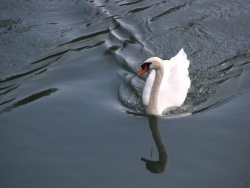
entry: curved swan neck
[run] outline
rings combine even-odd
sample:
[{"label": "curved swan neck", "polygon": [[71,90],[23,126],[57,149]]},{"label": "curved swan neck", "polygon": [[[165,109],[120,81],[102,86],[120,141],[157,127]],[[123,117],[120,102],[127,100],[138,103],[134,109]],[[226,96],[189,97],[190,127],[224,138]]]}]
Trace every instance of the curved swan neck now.
[{"label": "curved swan neck", "polygon": [[147,114],[154,115],[161,115],[162,113],[158,107],[158,102],[159,92],[163,76],[164,72],[164,68],[163,67],[159,69],[155,69],[155,77],[151,91],[151,92],[147,109]]}]

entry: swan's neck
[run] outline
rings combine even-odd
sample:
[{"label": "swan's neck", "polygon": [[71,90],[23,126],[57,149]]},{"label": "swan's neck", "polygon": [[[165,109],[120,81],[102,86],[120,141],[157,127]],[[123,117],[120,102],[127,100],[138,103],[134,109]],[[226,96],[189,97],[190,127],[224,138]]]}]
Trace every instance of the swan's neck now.
[{"label": "swan's neck", "polygon": [[160,69],[156,69],[155,72],[155,77],[151,91],[151,92],[147,109],[147,114],[154,115],[162,115],[162,113],[159,108],[158,105],[159,92],[163,76],[164,72],[164,69],[162,68]]}]

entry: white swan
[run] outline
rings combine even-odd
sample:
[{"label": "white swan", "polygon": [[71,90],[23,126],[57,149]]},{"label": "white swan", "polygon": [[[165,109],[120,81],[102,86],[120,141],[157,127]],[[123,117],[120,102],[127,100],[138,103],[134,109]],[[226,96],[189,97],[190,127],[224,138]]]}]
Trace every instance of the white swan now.
[{"label": "white swan", "polygon": [[182,48],[177,55],[169,60],[163,60],[157,57],[152,57],[148,59],[141,65],[141,69],[138,73],[138,77],[150,70],[153,69],[149,75],[146,81],[143,92],[142,100],[144,105],[147,106],[146,112],[150,115],[162,115],[167,108],[177,106],[181,106],[184,102],[186,98],[191,82],[189,77],[189,73],[188,68],[190,63],[188,59],[186,54]]}]

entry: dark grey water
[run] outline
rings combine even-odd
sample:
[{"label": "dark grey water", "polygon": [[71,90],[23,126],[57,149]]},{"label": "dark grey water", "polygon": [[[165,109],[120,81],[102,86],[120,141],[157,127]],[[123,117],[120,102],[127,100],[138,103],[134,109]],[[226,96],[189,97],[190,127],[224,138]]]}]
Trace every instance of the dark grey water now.
[{"label": "dark grey water", "polygon": [[[13,1],[1,0],[0,5],[0,59],[0,172],[0,187],[61,187],[142,187],[205,188],[218,187],[223,188],[250,187],[250,146],[249,142],[250,126],[250,85],[249,81],[250,51],[250,3],[246,0],[205,1],[201,0],[157,1],[142,0],[136,1],[95,1],[58,1]],[[187,99],[182,107],[172,109],[162,118],[147,117],[141,103],[141,94],[145,78],[139,79],[136,75],[141,63],[150,56],[158,56],[167,60],[176,54],[183,46],[190,60],[190,75],[192,83]]]}]

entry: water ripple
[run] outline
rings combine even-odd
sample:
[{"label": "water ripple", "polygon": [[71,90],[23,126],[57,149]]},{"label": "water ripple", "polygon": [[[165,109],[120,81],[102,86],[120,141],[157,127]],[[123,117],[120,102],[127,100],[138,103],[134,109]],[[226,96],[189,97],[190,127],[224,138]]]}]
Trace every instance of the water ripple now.
[{"label": "water ripple", "polygon": [[[235,36],[236,28],[229,27],[231,23],[224,20],[230,18],[232,23],[237,27],[239,15],[247,15],[246,10],[247,8],[236,2],[230,6],[224,7],[222,3],[215,6],[204,2],[205,6],[201,6],[201,2],[192,0],[180,1],[138,1],[89,1],[90,4],[89,9],[94,9],[91,19],[86,19],[85,22],[75,21],[82,24],[81,30],[71,38],[63,42],[41,56],[30,62],[28,66],[18,73],[12,75],[0,80],[1,85],[0,92],[0,106],[5,112],[27,104],[57,91],[54,87],[45,88],[37,88],[35,94],[31,92],[22,97],[19,96],[20,85],[22,85],[28,80],[38,77],[49,71],[55,65],[64,64],[79,56],[83,56],[87,50],[93,50],[99,47],[105,48],[103,56],[113,56],[116,60],[116,64],[121,68],[117,71],[121,82],[118,91],[118,101],[120,108],[127,113],[137,115],[145,115],[145,111],[141,99],[142,91],[145,81],[145,77],[139,78],[136,75],[141,63],[150,56],[159,56],[160,58],[167,59],[171,58],[179,49],[184,48],[187,53],[191,63],[189,68],[192,84],[185,102],[182,107],[174,108],[168,110],[166,116],[171,117],[177,117],[189,114],[195,114],[218,107],[230,101],[237,93],[243,83],[244,77],[244,72],[248,69],[250,64],[249,39],[248,34],[244,31],[239,31],[239,37]],[[76,28],[71,27],[68,31],[73,32]],[[195,14],[191,10],[199,11],[199,14]],[[13,24],[19,24],[17,19]],[[229,29],[225,34],[225,28]]]}]

